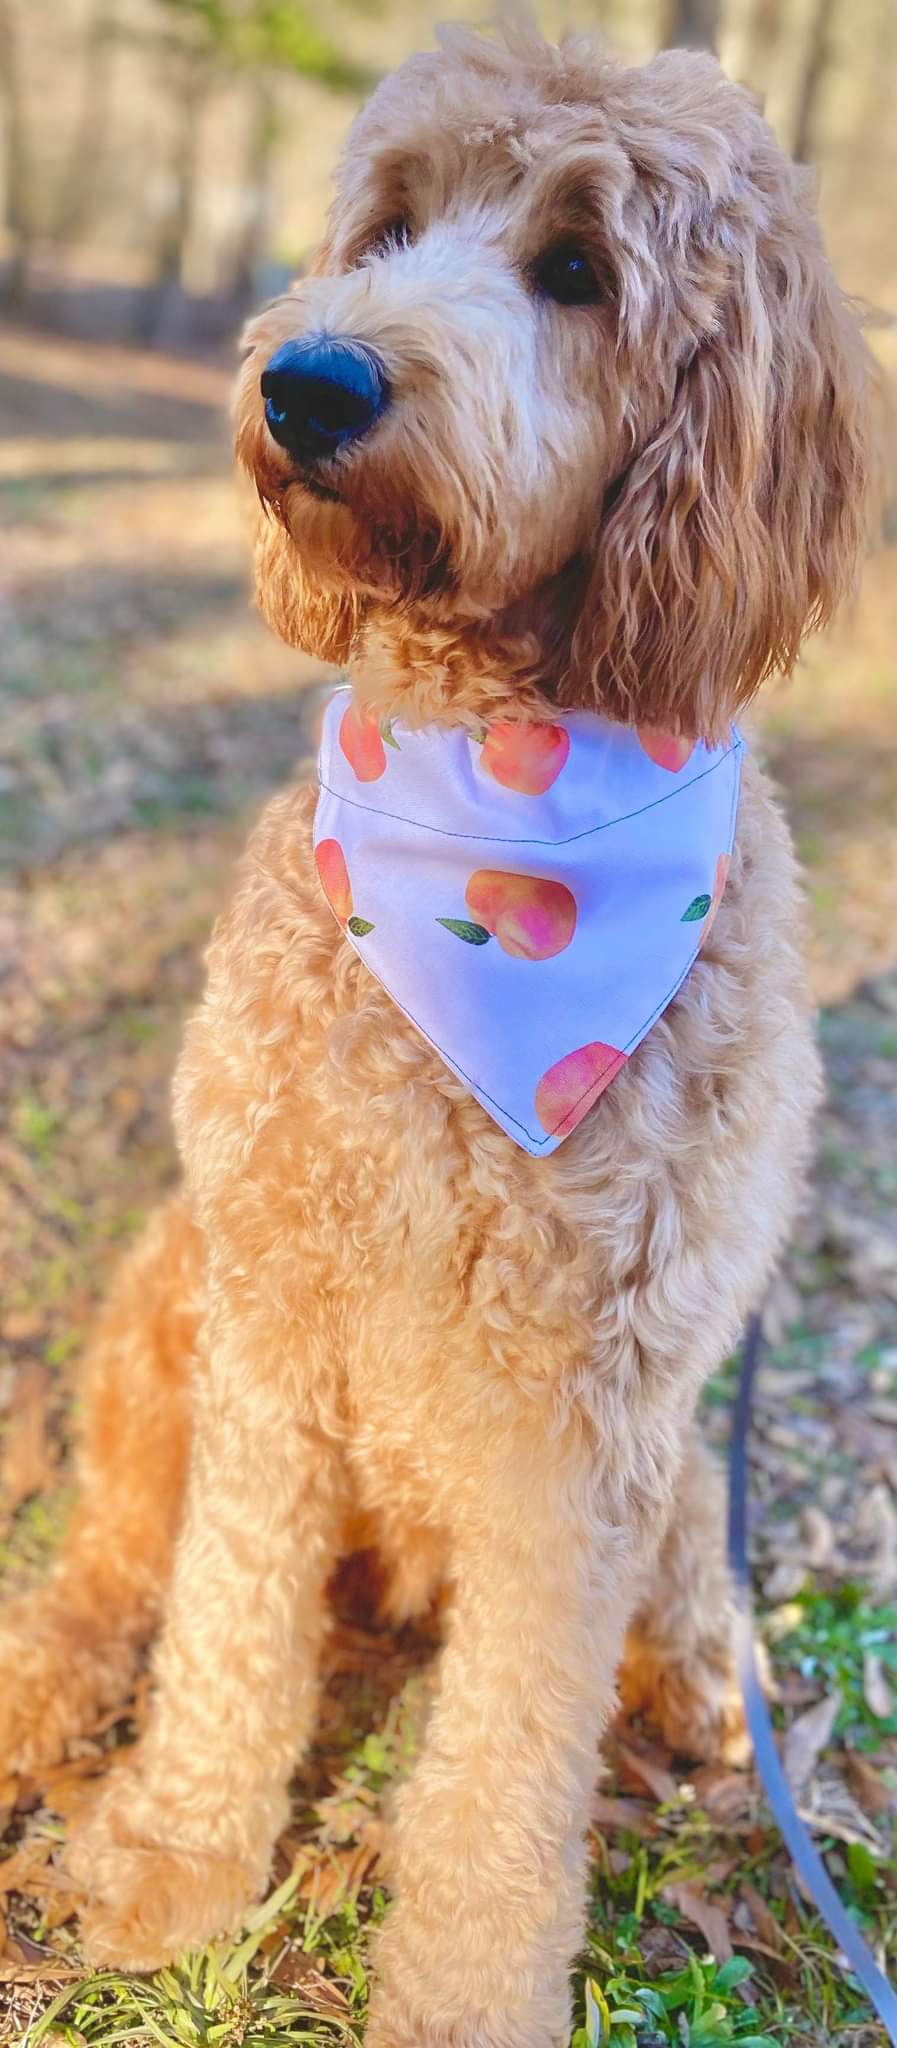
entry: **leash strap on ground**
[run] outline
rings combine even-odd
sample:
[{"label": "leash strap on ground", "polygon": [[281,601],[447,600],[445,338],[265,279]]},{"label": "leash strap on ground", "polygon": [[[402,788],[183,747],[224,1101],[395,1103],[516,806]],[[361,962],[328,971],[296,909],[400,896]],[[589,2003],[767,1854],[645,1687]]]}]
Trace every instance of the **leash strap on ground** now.
[{"label": "leash strap on ground", "polygon": [[747,1549],[747,1450],[753,1386],[763,1341],[759,1314],[753,1317],[746,1332],[730,1444],[729,1531],[729,1556],[736,1587],[737,1611],[736,1650],[740,1683],[757,1766],[770,1808],[797,1873],[880,2019],[893,2048],[897,2048],[897,1994],[883,1974],[860,1931],[848,1915],[805,1826],[796,1811],[774,1737],[772,1724],[761,1684],[754,1646],[752,1599]]}]

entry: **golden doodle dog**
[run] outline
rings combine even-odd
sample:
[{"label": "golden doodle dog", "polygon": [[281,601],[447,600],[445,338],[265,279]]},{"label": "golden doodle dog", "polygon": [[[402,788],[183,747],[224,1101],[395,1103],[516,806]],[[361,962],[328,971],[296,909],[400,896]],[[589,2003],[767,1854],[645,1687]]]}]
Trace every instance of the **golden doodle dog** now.
[{"label": "golden doodle dog", "polygon": [[[379,2048],[547,2048],[569,2037],[568,1971],[583,1929],[586,1825],[598,1743],[617,1698],[651,1713],[676,1749],[709,1756],[744,1738],[733,1691],[719,1487],[692,1428],[696,1397],[760,1296],[794,1217],[819,1081],[801,959],[799,895],[788,834],[761,770],[747,757],[726,893],[678,993],[561,1146],[535,1156],[508,1137],[359,959],[322,893],[312,852],[313,790],[291,787],[268,804],[210,946],[207,993],[188,1030],[174,1095],[185,1183],[130,1256],[100,1324],[84,1383],[80,1502],[49,1583],[6,1610],[0,1640],[0,1749],[4,1766],[48,1759],[128,1687],[140,1649],[160,1624],[151,1722],[133,1758],[114,1772],[69,1849],[90,1956],[140,1970],[231,1928],[266,1882],[293,1766],[313,1727],[326,1579],[341,1554],[375,1543],[389,1572],[391,1615],[412,1616],[449,1587],[439,1692],[417,1769],[400,1794],[368,2039]],[[673,51],[624,69],[582,39],[554,49],[526,28],[493,42],[454,28],[379,87],[352,130],[323,247],[311,273],[253,322],[237,398],[237,451],[261,498],[257,585],[262,611],[285,640],[348,669],[361,734],[553,726],[595,712],[675,750],[725,741],[734,715],[853,586],[866,540],[871,437],[866,347],[827,266],[803,173],[786,162],[752,101],[708,57]]]}]

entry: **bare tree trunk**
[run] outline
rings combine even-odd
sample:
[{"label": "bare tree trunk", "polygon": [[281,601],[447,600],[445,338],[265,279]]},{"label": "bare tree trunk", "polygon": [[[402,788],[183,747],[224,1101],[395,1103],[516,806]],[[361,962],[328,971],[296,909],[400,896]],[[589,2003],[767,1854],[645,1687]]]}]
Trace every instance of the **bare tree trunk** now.
[{"label": "bare tree trunk", "polygon": [[273,154],[278,132],[274,82],[269,73],[260,70],[250,81],[251,97],[245,180],[249,204],[246,218],[238,240],[233,263],[233,293],[238,305],[247,306],[252,300],[258,270],[266,252],[270,179]]},{"label": "bare tree trunk", "polygon": [[29,208],[29,171],[24,101],[20,71],[17,33],[12,0],[0,0],[0,106],[3,130],[2,156],[4,191],[4,224],[11,243],[11,259],[2,294],[8,305],[20,307],[27,297],[30,252],[33,240],[33,225]]},{"label": "bare tree trunk", "polygon": [[156,254],[156,281],[162,285],[182,279],[195,203],[198,170],[199,116],[207,91],[208,81],[206,67],[194,60],[188,60],[176,97],[177,125],[170,169],[174,188],[173,201],[165,216]]},{"label": "bare tree trunk", "polygon": [[72,149],[65,170],[54,229],[55,238],[60,244],[70,245],[80,238],[91,221],[103,166],[102,141],[106,129],[113,53],[118,13],[118,0],[94,0],[85,33],[82,66],[83,83],[80,110],[76,123]]},{"label": "bare tree trunk", "polygon": [[748,55],[743,72],[755,88],[764,91],[780,45],[783,29],[787,32],[787,22],[783,23],[781,0],[755,0],[751,15],[748,42]]},{"label": "bare tree trunk", "polygon": [[818,106],[819,93],[828,67],[831,33],[835,12],[835,0],[817,0],[810,33],[807,58],[795,113],[792,146],[794,156],[798,161],[807,162],[811,158]]},{"label": "bare tree trunk", "polygon": [[667,47],[672,46],[715,50],[719,17],[719,0],[674,0],[668,15],[664,42]]},{"label": "bare tree trunk", "polygon": [[210,88],[211,74],[210,66],[193,52],[185,52],[178,83],[172,95],[178,113],[172,157],[169,166],[174,189],[172,203],[166,212],[157,244],[155,266],[146,321],[146,336],[158,342],[163,340],[171,324],[172,312],[184,278],[187,251],[195,209],[198,179],[200,114]]}]

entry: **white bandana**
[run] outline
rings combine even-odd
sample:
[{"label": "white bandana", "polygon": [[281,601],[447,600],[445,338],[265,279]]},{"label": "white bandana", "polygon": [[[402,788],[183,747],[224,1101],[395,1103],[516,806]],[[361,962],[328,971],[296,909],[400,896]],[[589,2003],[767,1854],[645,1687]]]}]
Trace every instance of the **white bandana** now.
[{"label": "white bandana", "polygon": [[461,727],[408,730],[395,721],[381,727],[356,709],[350,691],[341,689],[325,709],[314,834],[316,864],[325,896],[352,946],[415,1026],[509,1136],[533,1155],[549,1153],[572,1131],[672,1000],[705,939],[725,885],[734,833],[743,742],[735,732],[725,747],[690,746],[648,728],[636,731],[587,712],[566,714],[553,724],[493,723],[474,735]]}]

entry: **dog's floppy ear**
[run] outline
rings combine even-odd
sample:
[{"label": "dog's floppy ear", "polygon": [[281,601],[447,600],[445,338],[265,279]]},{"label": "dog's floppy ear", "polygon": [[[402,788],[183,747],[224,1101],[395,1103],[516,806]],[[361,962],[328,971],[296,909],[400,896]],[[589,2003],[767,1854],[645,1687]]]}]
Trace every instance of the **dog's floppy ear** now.
[{"label": "dog's floppy ear", "polygon": [[824,623],[855,584],[868,536],[873,471],[873,367],[853,310],[835,285],[813,216],[803,201],[802,173],[781,167],[783,207],[776,226],[730,238],[716,322],[681,368],[668,414],[607,499],[572,649],[571,671],[580,702],[588,679],[597,706],[621,718],[707,738],[718,737],[768,674],[791,670],[806,630]]}]

